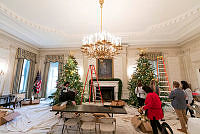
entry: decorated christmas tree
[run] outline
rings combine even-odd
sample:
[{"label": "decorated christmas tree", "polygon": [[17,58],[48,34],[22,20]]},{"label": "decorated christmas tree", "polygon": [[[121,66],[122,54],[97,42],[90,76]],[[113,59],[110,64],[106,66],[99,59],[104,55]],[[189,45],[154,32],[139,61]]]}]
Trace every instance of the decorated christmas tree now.
[{"label": "decorated christmas tree", "polygon": [[153,69],[150,62],[149,61],[145,56],[145,53],[142,51],[138,60],[137,59],[137,63],[136,72],[133,73],[130,80],[129,80],[128,84],[128,88],[130,92],[129,93],[129,103],[133,105],[138,106],[137,95],[136,97],[135,90],[136,86],[137,88],[137,83],[140,81],[143,86],[145,85],[149,86],[151,80],[154,79]]},{"label": "decorated christmas tree", "polygon": [[81,95],[83,83],[80,80],[80,75],[78,73],[78,64],[76,60],[73,55],[72,57],[71,55],[70,55],[67,60],[65,65],[63,67],[63,71],[60,77],[57,82],[57,91],[52,95],[54,95],[54,99],[53,104],[55,104],[60,103],[59,98],[61,91],[62,90],[64,86],[63,86],[65,82],[69,82],[70,84],[69,83],[69,88],[74,90],[76,94],[75,100],[76,102],[76,104],[80,104],[81,100]]}]

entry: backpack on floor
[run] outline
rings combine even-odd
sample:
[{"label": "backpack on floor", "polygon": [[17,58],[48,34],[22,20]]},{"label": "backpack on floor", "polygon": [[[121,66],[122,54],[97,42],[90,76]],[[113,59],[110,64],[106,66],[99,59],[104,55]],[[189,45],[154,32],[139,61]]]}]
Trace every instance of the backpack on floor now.
[{"label": "backpack on floor", "polygon": [[162,128],[162,134],[173,134],[173,131],[171,127],[165,122],[164,122],[161,124]]}]

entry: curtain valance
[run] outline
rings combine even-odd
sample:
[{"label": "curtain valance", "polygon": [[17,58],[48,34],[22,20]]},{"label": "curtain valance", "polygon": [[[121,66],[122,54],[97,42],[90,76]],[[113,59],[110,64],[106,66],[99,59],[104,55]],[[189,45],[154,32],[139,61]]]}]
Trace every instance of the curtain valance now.
[{"label": "curtain valance", "polygon": [[22,48],[18,48],[16,58],[19,59],[25,59],[30,60],[34,62],[36,62],[36,54],[23,49]]},{"label": "curtain valance", "polygon": [[147,52],[146,55],[147,58],[152,61],[157,60],[158,55],[159,56],[162,56],[162,52]]},{"label": "curtain valance", "polygon": [[45,60],[45,62],[56,62],[63,63],[64,59],[64,55],[46,55]]}]

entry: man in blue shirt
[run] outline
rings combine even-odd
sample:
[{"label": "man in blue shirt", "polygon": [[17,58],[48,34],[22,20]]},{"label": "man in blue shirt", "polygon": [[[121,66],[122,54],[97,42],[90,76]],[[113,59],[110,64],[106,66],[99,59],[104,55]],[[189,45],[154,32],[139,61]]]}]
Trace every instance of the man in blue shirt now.
[{"label": "man in blue shirt", "polygon": [[185,111],[187,106],[186,105],[185,94],[183,90],[179,88],[180,86],[179,82],[175,81],[173,83],[174,90],[172,91],[171,92],[169,96],[170,99],[172,99],[172,102],[171,103],[173,107],[174,108],[177,115],[180,121],[182,129],[181,127],[181,129],[177,129],[177,130],[182,132],[187,133],[186,125],[187,121],[188,120],[186,116],[186,112]]}]

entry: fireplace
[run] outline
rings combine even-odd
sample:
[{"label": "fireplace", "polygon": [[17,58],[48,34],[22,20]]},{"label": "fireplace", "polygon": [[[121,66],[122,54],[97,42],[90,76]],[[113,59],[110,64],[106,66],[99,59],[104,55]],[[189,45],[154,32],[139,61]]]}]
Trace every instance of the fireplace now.
[{"label": "fireplace", "polygon": [[[110,101],[114,100],[114,87],[100,87],[103,100],[106,101]],[[98,87],[97,86],[97,88],[98,88]]]},{"label": "fireplace", "polygon": [[[106,101],[114,100],[118,100],[118,81],[99,81],[99,84],[101,90],[102,96],[102,98]],[[95,89],[94,88],[96,100],[100,100],[101,99],[99,89],[98,87],[98,83],[95,81],[93,81],[93,82]]]}]

